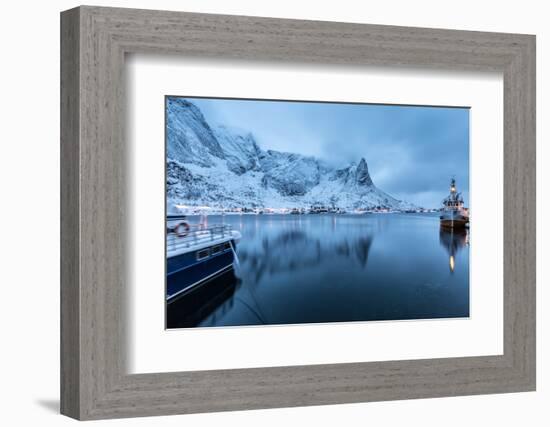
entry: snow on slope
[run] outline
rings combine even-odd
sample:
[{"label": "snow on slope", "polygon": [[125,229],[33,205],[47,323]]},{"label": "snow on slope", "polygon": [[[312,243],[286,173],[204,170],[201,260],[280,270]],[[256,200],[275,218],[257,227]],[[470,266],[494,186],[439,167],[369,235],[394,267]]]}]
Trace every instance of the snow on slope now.
[{"label": "snow on slope", "polygon": [[220,144],[224,153],[228,168],[237,175],[241,175],[251,170],[259,171],[261,167],[260,160],[261,150],[257,144],[252,134],[241,130],[224,126],[220,126],[214,129],[214,133]]},{"label": "snow on slope", "polygon": [[369,209],[380,207],[398,210],[410,209],[414,205],[396,199],[376,187],[371,179],[365,159],[342,169],[334,169],[314,157],[271,150],[262,151],[251,132],[222,126],[211,128],[198,108],[192,103],[182,98],[167,98],[167,201],[169,205],[178,204],[198,206],[205,205],[218,208],[231,208],[240,207],[307,208],[314,204],[338,207],[344,209]]},{"label": "snow on slope", "polygon": [[176,159],[182,162],[186,162],[200,164],[204,166],[212,166],[211,157],[224,158],[224,153],[218,141],[201,112],[195,105],[183,99],[177,98],[168,98],[166,107],[167,111],[166,136],[167,136],[167,155],[168,159]]}]

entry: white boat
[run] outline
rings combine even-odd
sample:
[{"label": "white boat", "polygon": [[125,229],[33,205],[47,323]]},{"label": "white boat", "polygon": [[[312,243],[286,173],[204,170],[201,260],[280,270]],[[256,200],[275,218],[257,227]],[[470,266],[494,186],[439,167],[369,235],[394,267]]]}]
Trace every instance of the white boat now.
[{"label": "white boat", "polygon": [[457,192],[455,179],[451,178],[450,193],[443,201],[443,211],[440,217],[440,226],[447,228],[465,228],[469,223],[469,212],[464,206],[464,202],[460,192]]}]

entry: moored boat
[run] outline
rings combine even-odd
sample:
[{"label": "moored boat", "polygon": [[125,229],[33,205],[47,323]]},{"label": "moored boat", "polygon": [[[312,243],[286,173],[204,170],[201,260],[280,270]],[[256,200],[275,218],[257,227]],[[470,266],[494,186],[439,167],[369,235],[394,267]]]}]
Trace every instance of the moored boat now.
[{"label": "moored boat", "polygon": [[220,276],[233,269],[234,263],[238,262],[236,254],[236,246],[242,235],[227,224],[219,224],[209,225],[205,222],[194,224],[189,223],[186,217],[182,215],[167,215],[166,249],[166,299],[169,304],[179,297],[195,288]]},{"label": "moored boat", "polygon": [[450,194],[443,201],[443,211],[440,217],[440,226],[447,228],[465,228],[469,223],[469,213],[464,207],[464,202],[461,193],[457,192],[455,179],[452,177],[450,188]]}]

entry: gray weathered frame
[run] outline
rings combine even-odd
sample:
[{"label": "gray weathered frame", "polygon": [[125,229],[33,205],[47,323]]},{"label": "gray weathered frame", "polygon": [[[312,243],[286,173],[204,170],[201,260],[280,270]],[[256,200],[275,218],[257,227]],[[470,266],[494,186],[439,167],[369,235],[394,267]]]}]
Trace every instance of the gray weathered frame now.
[{"label": "gray weathered frame", "polygon": [[[525,35],[217,15],[83,6],[61,13],[61,412],[77,419],[93,419],[297,406],[535,390],[535,36]],[[504,80],[504,355],[493,356],[204,371],[128,375],[125,370],[125,326],[126,231],[124,226],[126,177],[124,126],[124,54],[137,52],[177,54],[198,57],[275,60],[325,64],[410,66],[457,70],[486,70],[503,72]]]}]

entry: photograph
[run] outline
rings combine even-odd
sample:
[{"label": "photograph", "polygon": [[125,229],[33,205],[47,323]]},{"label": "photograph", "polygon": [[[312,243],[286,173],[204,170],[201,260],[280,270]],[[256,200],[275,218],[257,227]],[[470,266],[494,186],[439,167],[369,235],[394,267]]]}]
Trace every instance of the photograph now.
[{"label": "photograph", "polygon": [[250,99],[165,95],[164,100],[165,133],[166,269],[165,294],[165,325],[166,329],[316,324],[342,322],[397,321],[429,319],[462,318],[470,317],[470,107],[462,106],[404,105],[302,100]]}]

